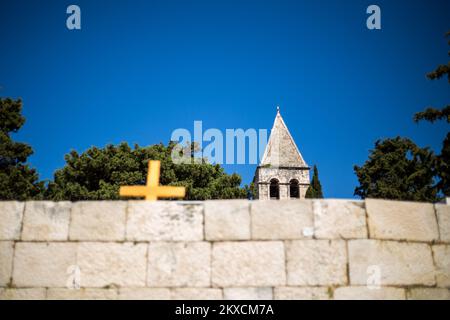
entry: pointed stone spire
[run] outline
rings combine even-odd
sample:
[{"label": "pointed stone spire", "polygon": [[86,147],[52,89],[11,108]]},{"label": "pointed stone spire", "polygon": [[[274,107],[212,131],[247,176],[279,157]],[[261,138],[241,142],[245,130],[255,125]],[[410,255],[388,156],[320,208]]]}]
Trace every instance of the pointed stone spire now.
[{"label": "pointed stone spire", "polygon": [[260,166],[287,167],[308,167],[297,147],[281,115],[279,106],[277,106],[277,112],[274,123]]}]

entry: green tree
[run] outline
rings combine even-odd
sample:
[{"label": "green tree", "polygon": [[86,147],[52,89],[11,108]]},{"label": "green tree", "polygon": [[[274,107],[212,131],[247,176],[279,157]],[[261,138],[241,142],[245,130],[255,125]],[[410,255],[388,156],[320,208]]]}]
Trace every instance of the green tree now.
[{"label": "green tree", "polygon": [[[450,132],[448,132],[442,146],[441,153],[437,156],[435,165],[439,182],[437,183],[438,191],[447,196],[450,196]],[[416,123],[423,120],[428,121],[432,123],[439,120],[444,120],[448,123],[450,123],[450,104],[441,109],[437,109],[432,107],[429,107],[425,110],[414,115],[414,120]],[[433,71],[426,75],[430,80],[439,79],[446,75],[450,85],[450,61],[445,65],[440,65]],[[450,32],[447,32],[446,36],[450,36]],[[450,50],[448,54],[450,55]]]},{"label": "green tree", "polygon": [[[241,178],[238,174],[227,175],[220,165],[212,165],[203,160],[202,163],[174,164],[171,159],[171,153],[176,144],[172,141],[166,146],[160,144],[144,147],[136,145],[132,149],[126,142],[118,145],[108,145],[103,148],[93,147],[80,154],[73,150],[65,156],[66,165],[55,172],[54,181],[48,185],[47,198],[55,200],[90,200],[119,199],[119,185],[143,185],[146,181],[149,160],[161,160],[160,184],[165,185],[186,186],[186,199],[191,200],[246,198],[246,189],[240,188]],[[197,149],[193,148],[191,154],[192,159]]]},{"label": "green tree", "polygon": [[[450,196],[450,132],[448,132],[443,142],[442,146],[441,153],[436,156],[435,161],[435,166],[436,172],[438,179],[437,188],[439,192],[448,197]],[[428,108],[424,111],[415,114],[414,119],[415,122],[418,122],[422,120],[428,121],[433,123],[435,121],[445,119],[450,124],[450,106],[447,106],[440,110],[433,108]]]},{"label": "green tree", "polygon": [[375,147],[371,152],[368,159],[362,167],[356,166],[354,168],[360,185],[355,190],[355,194],[363,198],[379,198],[403,200],[424,201],[429,201],[433,202],[439,200],[435,183],[435,173],[434,166],[436,157],[433,152],[426,148],[420,148],[413,142],[406,138],[397,137],[393,139],[380,140],[375,143]]},{"label": "green tree", "polygon": [[22,101],[8,98],[4,99],[0,98],[0,200],[20,200],[39,199],[42,195],[44,188],[44,183],[38,181],[38,175],[35,169],[31,168],[26,162],[28,157],[33,154],[32,148],[27,144],[13,141],[11,135],[17,132],[23,126],[25,119],[22,114]]},{"label": "green tree", "polygon": [[318,174],[318,170],[316,165],[314,165],[313,175],[311,183],[307,190],[305,197],[308,198],[323,198],[322,186],[319,180]]},{"label": "green tree", "polygon": [[[375,149],[371,151],[368,161],[362,167],[354,166],[360,184],[355,190],[355,194],[363,198],[369,197],[405,200],[428,201],[439,201],[441,194],[450,195],[450,133],[446,134],[441,153],[436,155],[427,148],[420,148],[409,139],[399,137],[376,142]],[[450,124],[450,104],[440,109],[429,107],[425,110],[414,115],[414,122],[418,122],[424,120],[432,123],[439,120],[445,120]],[[427,74],[428,79],[434,80],[447,76],[450,84],[450,61],[445,65],[440,65],[433,71]],[[450,31],[445,35],[450,37]]]},{"label": "green tree", "polygon": [[258,194],[258,192],[257,187],[254,182],[251,182],[250,185],[245,185],[244,189],[247,195],[247,198],[252,200],[257,198]]}]

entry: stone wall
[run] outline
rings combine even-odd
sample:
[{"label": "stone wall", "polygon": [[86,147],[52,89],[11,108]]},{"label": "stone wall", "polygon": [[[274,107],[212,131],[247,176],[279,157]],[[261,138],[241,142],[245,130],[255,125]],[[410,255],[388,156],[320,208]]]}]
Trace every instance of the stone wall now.
[{"label": "stone wall", "polygon": [[300,299],[450,299],[450,209],[449,205],[371,200],[362,201],[330,200],[235,201],[180,202],[109,201],[91,202],[0,202],[0,299]]},{"label": "stone wall", "polygon": [[292,180],[297,180],[299,183],[299,194],[301,199],[305,199],[306,192],[310,184],[309,167],[299,168],[289,168],[267,167],[258,167],[255,174],[255,182],[258,188],[257,198],[261,200],[270,200],[270,181],[275,178],[279,183],[279,195],[282,200],[290,198],[290,194],[289,185]]}]

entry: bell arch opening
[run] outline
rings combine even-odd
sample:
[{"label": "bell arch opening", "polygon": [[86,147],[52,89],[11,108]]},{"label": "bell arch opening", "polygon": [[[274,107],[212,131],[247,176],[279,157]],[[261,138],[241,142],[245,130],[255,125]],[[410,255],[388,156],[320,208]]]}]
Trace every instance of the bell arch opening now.
[{"label": "bell arch opening", "polygon": [[299,185],[299,184],[298,180],[294,179],[293,178],[290,182],[289,187],[289,192],[290,198],[300,198]]},{"label": "bell arch opening", "polygon": [[272,200],[276,200],[280,199],[279,181],[275,178],[270,180],[270,189],[269,191],[270,195],[270,199]]}]

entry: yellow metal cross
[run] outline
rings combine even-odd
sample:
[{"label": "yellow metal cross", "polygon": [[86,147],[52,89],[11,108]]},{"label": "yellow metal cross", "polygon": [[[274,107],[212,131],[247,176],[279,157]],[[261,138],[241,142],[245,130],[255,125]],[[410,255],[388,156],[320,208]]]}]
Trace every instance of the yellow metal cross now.
[{"label": "yellow metal cross", "polygon": [[155,201],[159,198],[183,198],[185,195],[185,187],[165,186],[159,186],[160,172],[160,161],[150,160],[149,164],[147,182],[147,186],[121,186],[119,192],[120,196],[135,197],[145,197],[145,200]]}]

